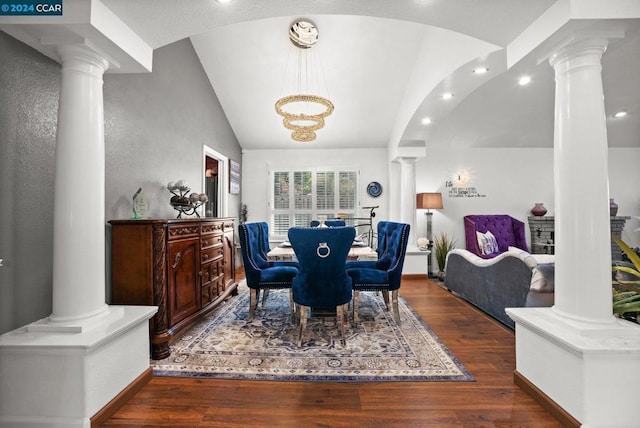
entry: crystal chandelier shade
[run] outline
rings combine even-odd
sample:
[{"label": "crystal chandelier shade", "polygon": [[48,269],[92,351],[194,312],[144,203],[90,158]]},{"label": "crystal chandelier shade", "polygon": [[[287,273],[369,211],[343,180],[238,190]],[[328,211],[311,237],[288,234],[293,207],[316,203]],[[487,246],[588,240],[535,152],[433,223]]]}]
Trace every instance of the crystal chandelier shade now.
[{"label": "crystal chandelier shade", "polygon": [[[321,67],[315,63],[317,58],[310,48],[316,44],[318,39],[318,32],[314,24],[307,20],[298,20],[291,27],[289,31],[289,38],[295,48],[294,56],[296,57],[295,69],[292,77],[285,73],[285,79],[289,78],[294,81],[296,94],[284,96],[275,102],[275,109],[278,114],[283,117],[283,126],[292,131],[291,136],[293,140],[301,142],[308,142],[316,139],[316,131],[324,127],[326,117],[332,114],[335,106],[327,98],[314,94],[318,89],[311,89],[312,85],[323,81]],[[286,61],[288,70],[290,61]]]}]

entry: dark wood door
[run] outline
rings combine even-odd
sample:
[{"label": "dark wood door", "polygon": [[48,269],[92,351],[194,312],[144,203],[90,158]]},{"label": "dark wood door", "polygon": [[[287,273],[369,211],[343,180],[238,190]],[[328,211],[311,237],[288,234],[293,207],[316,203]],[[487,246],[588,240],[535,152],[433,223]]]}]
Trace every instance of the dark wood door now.
[{"label": "dark wood door", "polygon": [[173,325],[190,315],[198,311],[201,306],[200,278],[199,241],[198,237],[197,238],[175,241],[169,243],[168,272],[168,292],[169,324]]}]

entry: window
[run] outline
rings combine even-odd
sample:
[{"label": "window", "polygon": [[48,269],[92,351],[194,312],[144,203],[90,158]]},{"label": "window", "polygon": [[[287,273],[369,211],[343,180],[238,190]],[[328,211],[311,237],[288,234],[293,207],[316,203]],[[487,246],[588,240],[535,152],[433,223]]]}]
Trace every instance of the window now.
[{"label": "window", "polygon": [[354,217],[358,206],[357,193],[357,184],[359,173],[356,171],[320,170],[308,170],[304,171],[274,171],[270,172],[271,188],[270,219],[270,229],[273,236],[280,239],[286,239],[287,232],[290,227],[308,227],[311,221],[320,217],[335,218],[339,212],[341,216]]}]

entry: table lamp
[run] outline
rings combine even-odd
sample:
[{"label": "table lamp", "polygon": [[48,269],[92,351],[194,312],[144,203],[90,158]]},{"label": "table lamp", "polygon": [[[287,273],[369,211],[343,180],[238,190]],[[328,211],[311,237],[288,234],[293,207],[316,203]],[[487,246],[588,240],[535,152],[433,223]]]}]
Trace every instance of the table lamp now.
[{"label": "table lamp", "polygon": [[[430,243],[433,241],[432,232],[432,214],[431,209],[443,209],[442,193],[420,193],[416,195],[416,209],[426,209],[426,236]],[[429,254],[428,261],[428,266],[427,273],[430,278],[434,277],[431,266],[432,266],[432,259],[431,254]]]}]

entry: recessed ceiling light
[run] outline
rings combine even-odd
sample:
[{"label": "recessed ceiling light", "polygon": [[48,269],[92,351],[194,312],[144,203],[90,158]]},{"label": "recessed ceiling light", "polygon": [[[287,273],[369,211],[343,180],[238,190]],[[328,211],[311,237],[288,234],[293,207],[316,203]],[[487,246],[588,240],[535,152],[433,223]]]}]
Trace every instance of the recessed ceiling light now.
[{"label": "recessed ceiling light", "polygon": [[531,80],[532,79],[528,76],[522,76],[518,81],[519,85],[523,86],[529,84]]},{"label": "recessed ceiling light", "polygon": [[479,67],[477,68],[476,68],[472,71],[476,74],[483,74],[489,71],[489,68],[485,67]]},{"label": "recessed ceiling light", "polygon": [[627,112],[625,111],[621,111],[616,113],[612,116],[615,118],[621,118],[626,116],[627,114]]},{"label": "recessed ceiling light", "polygon": [[432,123],[432,120],[428,117],[424,117],[426,118],[423,118],[421,122],[423,125],[427,125]]},{"label": "recessed ceiling light", "polygon": [[228,3],[232,1],[233,0],[216,0],[220,3]]},{"label": "recessed ceiling light", "polygon": [[453,97],[453,93],[448,92],[443,94],[442,93],[441,97],[443,100],[447,100],[452,98]]}]

